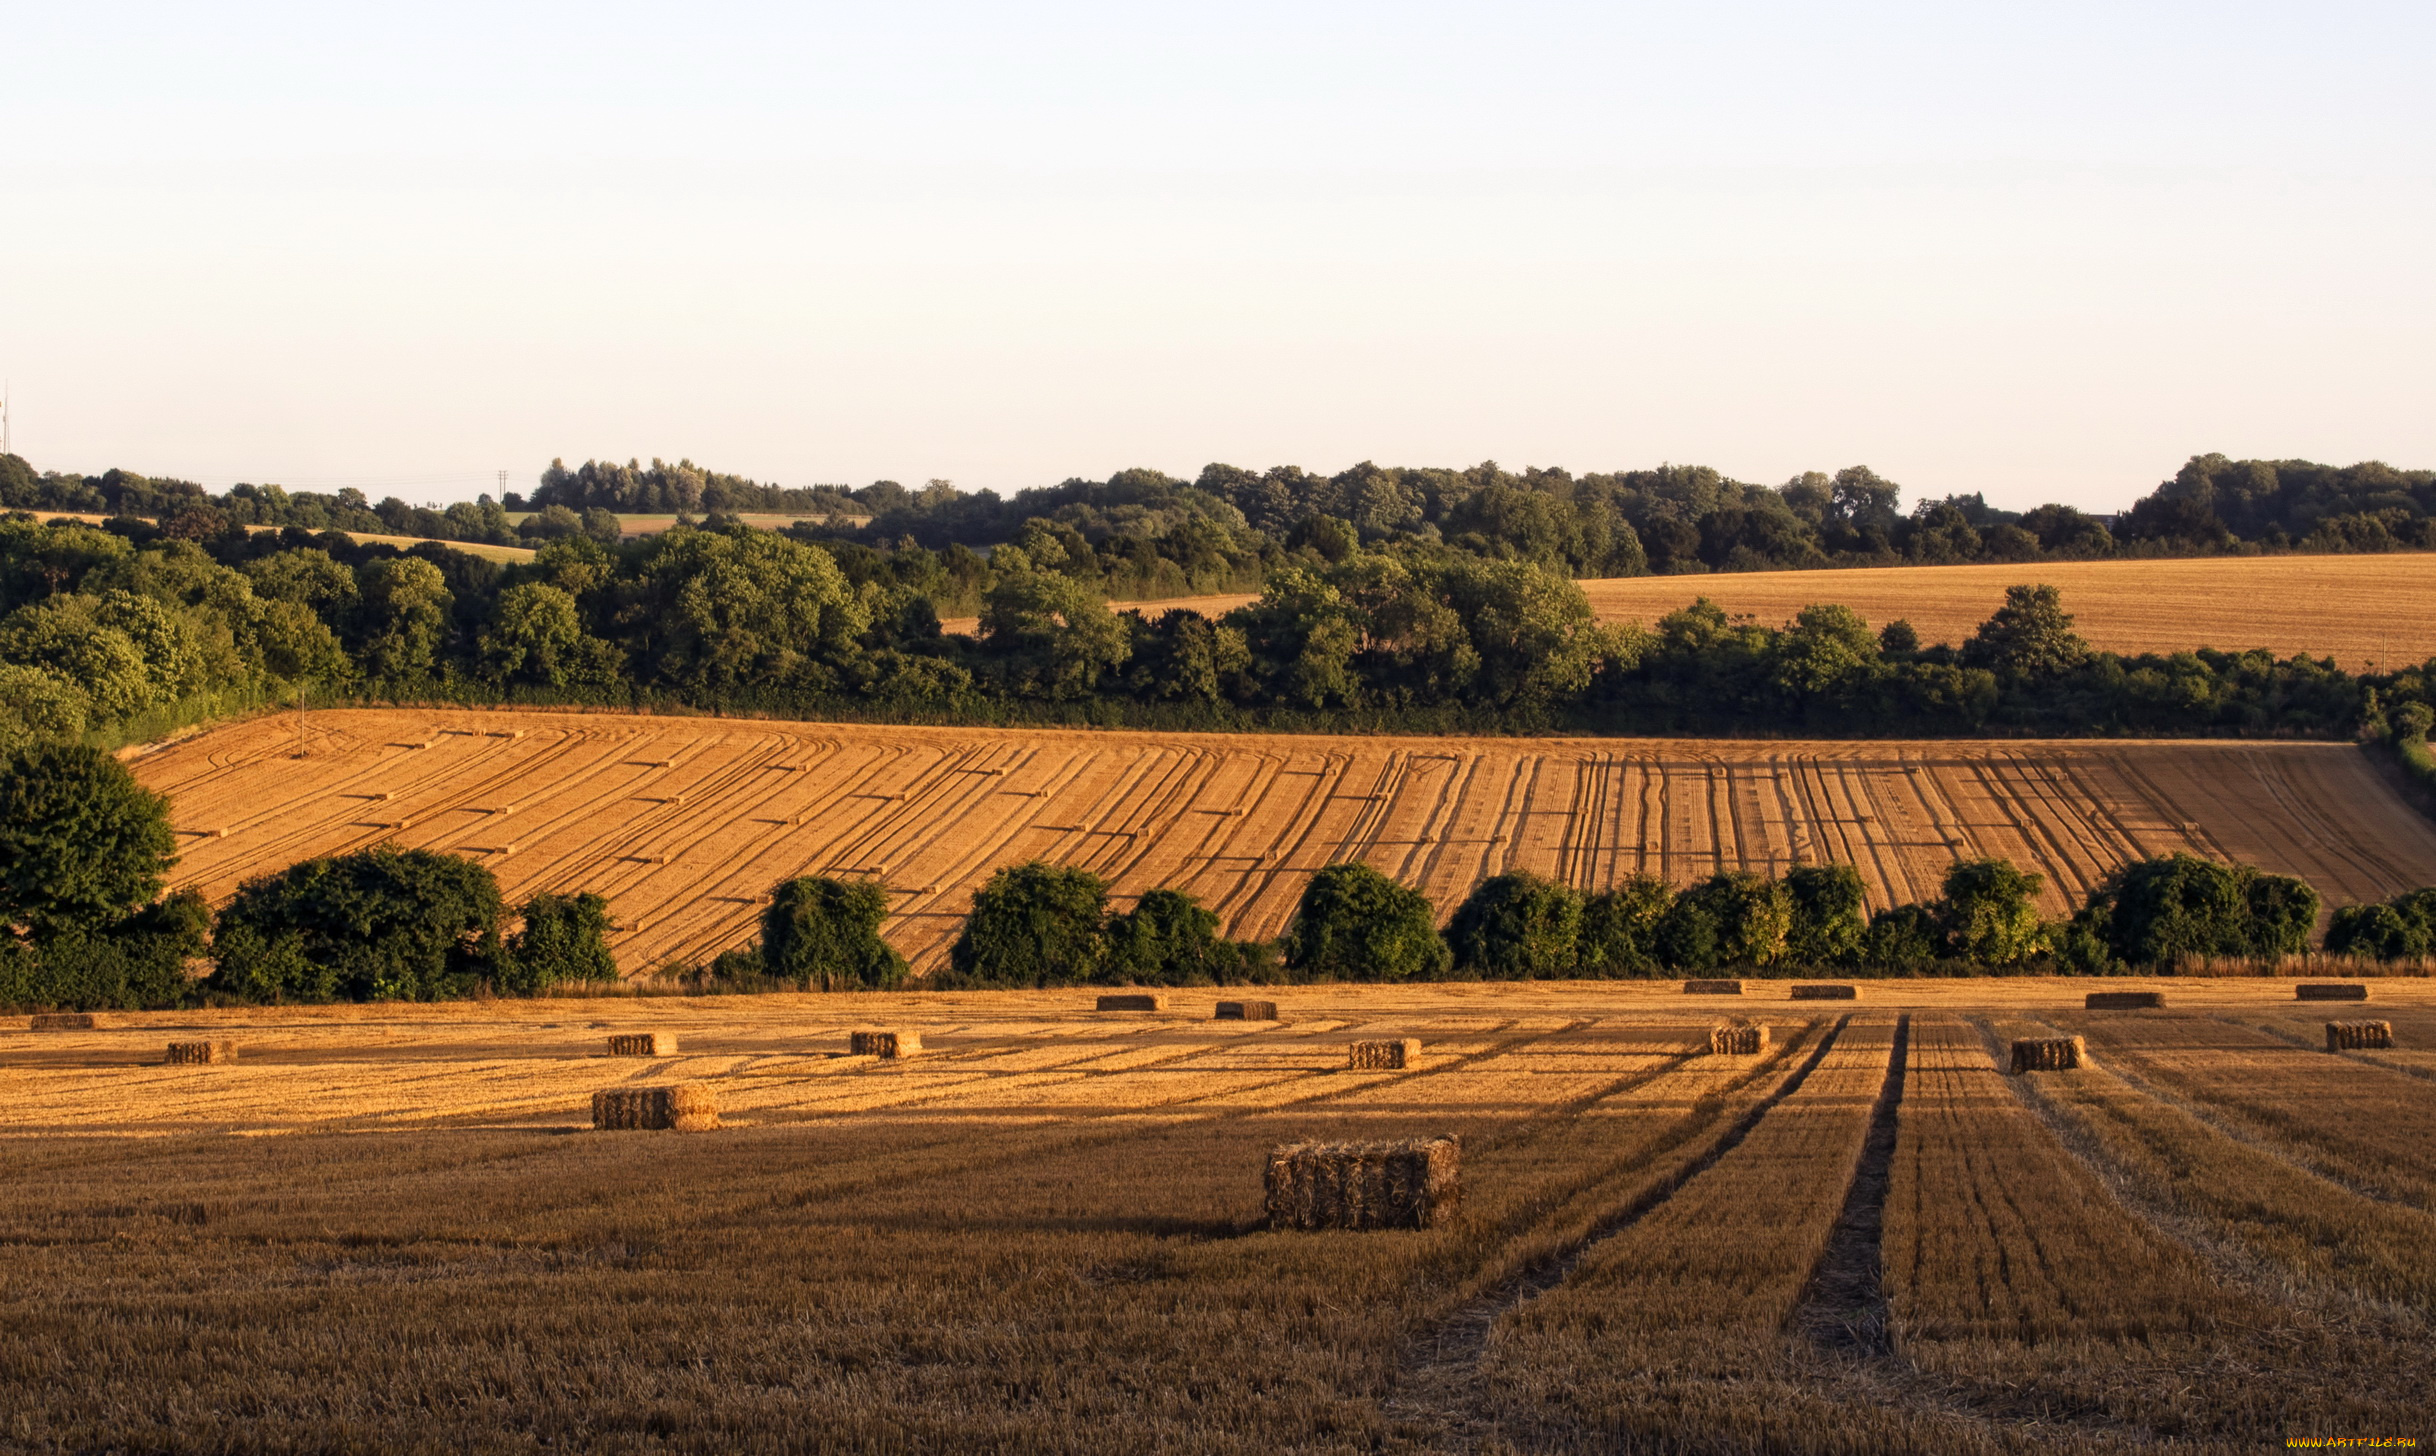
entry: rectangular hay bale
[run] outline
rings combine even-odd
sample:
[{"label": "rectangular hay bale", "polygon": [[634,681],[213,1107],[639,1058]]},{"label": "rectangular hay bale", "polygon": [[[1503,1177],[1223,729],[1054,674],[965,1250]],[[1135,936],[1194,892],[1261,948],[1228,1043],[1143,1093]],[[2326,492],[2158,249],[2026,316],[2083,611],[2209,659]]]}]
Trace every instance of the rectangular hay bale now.
[{"label": "rectangular hay bale", "polygon": [[1806,983],[1791,985],[1790,990],[1790,1000],[1857,1000],[1857,987],[1847,984]]},{"label": "rectangular hay bale", "polygon": [[2391,1023],[2383,1020],[2359,1020],[2355,1021],[2332,1021],[2325,1024],[2327,1048],[2329,1052],[2358,1049],[2390,1049],[2394,1046]]},{"label": "rectangular hay bale", "polygon": [[2090,992],[2085,995],[2085,1009],[2156,1009],[2165,1007],[2164,993],[2155,991],[2121,991],[2117,992]]},{"label": "rectangular hay bale", "polygon": [[678,1041],[672,1033],[655,1031],[642,1033],[614,1034],[608,1038],[608,1055],[613,1056],[635,1056],[654,1057],[674,1055],[678,1050]]},{"label": "rectangular hay bale", "polygon": [[919,1054],[923,1048],[920,1033],[895,1030],[857,1030],[849,1034],[850,1055],[885,1058],[900,1058]]},{"label": "rectangular hay bale", "polygon": [[1743,983],[1739,980],[1713,979],[1691,979],[1684,982],[1683,989],[1684,994],[1710,994],[1743,995]]},{"label": "rectangular hay bale", "polygon": [[715,1100],[708,1087],[698,1084],[680,1084],[667,1086],[614,1088],[594,1092],[592,1100],[593,1126],[601,1130],[672,1130],[685,1132],[714,1130],[720,1125]]},{"label": "rectangular hay bale", "polygon": [[237,1058],[237,1044],[228,1040],[201,1040],[167,1043],[165,1062],[170,1065],[216,1064],[235,1062]]},{"label": "rectangular hay bale", "polygon": [[71,1013],[34,1013],[30,1019],[30,1030],[37,1031],[92,1030],[98,1028],[95,1016],[88,1012]]},{"label": "rectangular hay bale", "polygon": [[1265,1208],[1272,1228],[1303,1230],[1427,1229],[1446,1221],[1460,1202],[1460,1139],[1444,1136],[1391,1141],[1289,1144],[1271,1149],[1265,1169]]},{"label": "rectangular hay bale", "polygon": [[2366,983],[2298,983],[2295,988],[2296,999],[2304,1001],[2365,1001],[2369,997]]},{"label": "rectangular hay bale", "polygon": [[2075,1069],[2084,1064],[2086,1051],[2084,1038],[2080,1036],[2016,1039],[2011,1044],[2011,1071],[2017,1072]]},{"label": "rectangular hay bale", "polygon": [[1162,998],[1156,994],[1108,994],[1097,997],[1096,1007],[1097,1011],[1158,1011],[1162,1009]]},{"label": "rectangular hay bale", "polygon": [[1216,1004],[1215,1019],[1274,1021],[1278,1019],[1276,1002],[1259,1000],[1255,1001],[1221,1001]]},{"label": "rectangular hay bale", "polygon": [[1418,1066],[1423,1043],[1417,1038],[1357,1041],[1350,1044],[1348,1066],[1352,1070],[1396,1070]]},{"label": "rectangular hay bale", "polygon": [[1766,1049],[1770,1039],[1769,1029],[1764,1025],[1722,1025],[1712,1029],[1709,1038],[1709,1051],[1717,1055],[1755,1055]]}]

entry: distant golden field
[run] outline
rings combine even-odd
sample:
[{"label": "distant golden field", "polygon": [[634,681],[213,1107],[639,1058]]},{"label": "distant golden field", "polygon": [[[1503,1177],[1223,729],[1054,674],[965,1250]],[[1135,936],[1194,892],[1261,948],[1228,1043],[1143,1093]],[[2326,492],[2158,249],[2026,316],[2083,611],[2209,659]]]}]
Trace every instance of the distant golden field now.
[{"label": "distant golden field", "polygon": [[137,777],[170,797],[183,854],[173,880],[220,901],[247,877],[382,842],[468,854],[493,867],[507,893],[589,890],[607,895],[620,930],[612,943],[629,974],[701,960],[750,938],[770,887],[804,873],[874,878],[898,893],[886,934],[920,972],[941,964],[974,890],[999,866],[1035,858],[1087,867],[1109,879],[1120,902],[1156,887],[1188,890],[1220,914],[1230,935],[1267,938],[1283,931],[1311,870],[1358,859],[1428,893],[1447,916],[1481,878],[1519,867],[1593,890],[1643,872],[1684,884],[1726,868],[1779,873],[1797,861],[1855,863],[1877,905],[1931,899],[1953,859],[1998,854],[2048,875],[2047,912],[2064,912],[2121,861],[2187,850],[2305,877],[2334,905],[2436,884],[2436,828],[2392,794],[2357,748],[2338,744],[2205,742],[1765,742],[1347,737],[895,728],[597,714],[342,710],[310,714],[308,756],[297,759],[294,718],[275,715],[178,741],[134,759]]},{"label": "distant golden field", "polygon": [[1875,626],[1906,618],[1926,643],[1964,641],[2003,601],[2006,586],[2027,583],[2055,584],[2081,635],[2099,649],[2123,653],[2168,653],[2204,647],[2329,657],[2353,671],[2372,664],[2390,670],[2436,658],[2436,553],[2359,556],[2292,556],[1922,567],[1609,579],[1581,583],[1601,619],[1651,622],[1705,594],[1726,610],[1777,626],[1811,603],[1851,606]]},{"label": "distant golden field", "polygon": [[[1694,998],[1672,981],[1275,988],[1279,1021],[1214,1022],[1213,991],[1171,992],[1158,1012],[1094,1013],[1090,991],[626,998],[106,1014],[96,1031],[0,1031],[0,1444],[12,1450],[509,1451],[1513,1452],[2066,1453],[2260,1451],[2294,1436],[2436,1441],[2436,985],[2378,979],[2365,1006],[2297,1003],[2289,980],[1863,981],[1855,1003],[1791,1002],[1781,982]],[[1429,1230],[1291,1233],[1264,1223],[1261,1167],[1281,1143],[1456,1134],[1463,1200]],[[672,1084],[705,1088],[725,1126],[699,1133],[591,1131],[592,1091]],[[2010,1037],[2082,1035],[2091,1061],[2076,1071],[2003,1075]],[[2319,1051],[2326,1018],[2367,1015],[2393,1025],[2393,1051]],[[921,1032],[925,1053],[896,1062],[846,1054],[846,1032],[873,1025]],[[1350,1041],[1418,1037],[1416,1066],[1351,1071]],[[1760,1055],[1709,1055],[1706,1032],[1729,1015],[1770,1029]],[[2164,1011],[2084,1011],[2091,987],[2163,989]],[[163,1066],[167,1041],[232,1040],[230,1065]],[[606,1057],[611,1033],[671,1032],[671,1056]]]},{"label": "distant golden field", "polygon": [[[1898,618],[1910,621],[1925,643],[1961,644],[2003,601],[2006,586],[2029,583],[2055,584],[2082,635],[2097,648],[2126,654],[2179,652],[2203,647],[2331,657],[2347,669],[2404,667],[2436,657],[2436,553],[2361,556],[2295,556],[1882,568],[1599,579],[1580,582],[1600,620],[1651,622],[1706,595],[1730,613],[1779,626],[1808,604],[1849,605],[1876,627]],[[1215,616],[1254,600],[1245,594],[1111,605],[1154,613],[1185,606]],[[975,632],[977,617],[943,622],[949,631]]]}]

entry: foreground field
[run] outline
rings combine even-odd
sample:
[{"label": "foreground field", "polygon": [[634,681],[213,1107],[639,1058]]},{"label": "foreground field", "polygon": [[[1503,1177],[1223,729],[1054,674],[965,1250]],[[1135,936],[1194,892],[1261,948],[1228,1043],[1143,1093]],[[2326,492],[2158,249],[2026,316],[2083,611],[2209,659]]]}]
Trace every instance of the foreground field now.
[{"label": "foreground field", "polygon": [[[1580,583],[1600,620],[1651,622],[1706,595],[1727,611],[1779,626],[1809,604],[1849,605],[1876,627],[1898,618],[1910,621],[1925,643],[1961,644],[2000,605],[2010,585],[2036,582],[2057,585],[2081,635],[2099,649],[2128,654],[2181,652],[2201,647],[2334,657],[2345,669],[2396,669],[2436,658],[2436,622],[2422,608],[2436,588],[2436,553],[2367,556],[2301,556],[1879,568],[1587,580]],[[1245,594],[1111,604],[1152,614],[1184,606],[1215,617],[1253,600]],[[978,617],[943,621],[946,631],[977,632]]]},{"label": "foreground field", "polygon": [[[1206,994],[1153,1013],[1094,1014],[1084,993],[658,999],[129,1014],[91,1032],[0,1031],[0,1357],[11,1391],[0,1438],[12,1450],[1361,1451],[2250,1452],[2299,1436],[2436,1439],[2425,1391],[2436,1364],[2436,1089],[2424,1064],[2308,1049],[2317,1018],[2282,982],[2165,982],[2168,1011],[2085,1013],[2080,982],[1874,983],[1841,1009],[1788,1001],[1779,986],[1730,1002],[1681,996],[1673,983],[1293,988],[1276,1023],[1213,1023]],[[1466,1199],[1452,1223],[1420,1233],[1273,1233],[1259,1220],[1262,1154],[1281,1141],[1459,1133]],[[674,1081],[711,1087],[730,1125],[715,1133],[592,1133],[583,1124],[592,1089]],[[2088,1036],[2096,1065],[2028,1078],[1999,1075],[1991,1050],[2030,1031]],[[2380,981],[2371,1006],[2411,1049],[2436,1045],[2436,988]],[[869,1023],[922,1031],[929,1054],[894,1064],[844,1055],[844,1032]],[[1417,1035],[1424,1057],[1404,1071],[1346,1071],[1347,1041]],[[1763,1056],[1707,1056],[1704,1032],[1728,1009],[1772,1029]],[[235,1066],[160,1066],[166,1039],[234,1038]],[[605,1059],[611,1032],[673,1030],[677,1056]]]},{"label": "foreground field", "polygon": [[1748,743],[1617,740],[1418,739],[911,729],[606,715],[351,710],[312,714],[307,757],[297,758],[294,720],[269,717],[177,742],[134,761],[138,778],[171,797],[183,855],[174,882],[222,899],[242,880],[309,857],[387,842],[479,856],[517,897],[541,888],[605,893],[622,928],[613,944],[629,973],[705,959],[753,934],[762,898],[777,880],[807,873],[877,877],[899,893],[886,935],[921,971],[942,963],[973,890],[998,866],[1034,858],[1086,866],[1109,878],[1121,900],[1161,886],[1188,890],[1221,914],[1230,935],[1268,937],[1283,931],[1312,869],[1359,859],[1431,894],[1444,916],[1485,876],[1520,867],[1592,890],[1642,872],[1685,883],[1724,868],[1780,872],[1797,860],[1857,864],[1876,904],[1931,899],[1954,858],[1999,854],[2048,875],[2047,911],[2060,914],[2123,860],[2187,850],[2302,876],[2338,905],[2436,883],[2436,828],[2391,793],[2356,748],[2307,743]]}]

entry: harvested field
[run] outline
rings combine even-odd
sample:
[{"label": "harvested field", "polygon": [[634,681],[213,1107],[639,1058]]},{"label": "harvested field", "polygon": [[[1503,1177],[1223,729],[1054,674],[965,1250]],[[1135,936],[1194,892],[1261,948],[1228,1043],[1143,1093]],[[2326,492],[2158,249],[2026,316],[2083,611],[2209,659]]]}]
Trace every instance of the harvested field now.
[{"label": "harvested field", "polygon": [[[1484,876],[1524,868],[1593,890],[1643,872],[1684,884],[1726,868],[1779,873],[1796,861],[1855,863],[1875,905],[1932,898],[1953,859],[1999,854],[2049,877],[2044,910],[2059,914],[2124,859],[2188,850],[2302,876],[2336,906],[2436,883],[2436,828],[2394,795],[2361,752],[2340,744],[2109,742],[1738,743],[1655,740],[1487,740],[953,730],[499,711],[342,710],[309,715],[310,755],[294,759],[294,720],[276,715],[174,742],[133,759],[139,779],[171,797],[183,855],[173,881],[221,901],[243,880],[309,857],[386,843],[469,854],[492,866],[508,895],[592,889],[610,898],[620,961],[630,974],[701,961],[750,937],[771,884],[807,872],[881,880],[896,893],[885,934],[921,973],[941,964],[975,888],[998,866],[1033,858],[1088,867],[1111,880],[1119,903],[1155,887],[1188,890],[1219,914],[1228,935],[1265,938],[1283,931],[1310,871],[1335,860],[1360,859],[1429,894],[1447,916]],[[513,810],[515,854],[499,854],[498,811]]]},{"label": "harvested field", "polygon": [[[1900,618],[1911,622],[1925,643],[1962,643],[2000,605],[2008,586],[2043,582],[2059,587],[2079,633],[2099,649],[2129,654],[2182,652],[2203,647],[2333,657],[2345,669],[2398,668],[2436,658],[2436,624],[2422,608],[2436,588],[2436,553],[2294,556],[1876,568],[1597,579],[1579,582],[1600,620],[1651,622],[1706,595],[1728,612],[1779,626],[1813,603],[1848,605],[1876,627]],[[1246,594],[1110,604],[1153,617],[1178,606],[1218,617],[1254,599]],[[979,618],[943,620],[945,630],[973,634]]]},{"label": "harvested field", "polygon": [[2422,607],[2436,589],[2436,554],[2407,553],[2375,556],[2290,556],[1880,568],[1595,580],[1581,583],[1601,619],[1652,621],[1705,595],[1731,614],[1748,614],[1769,625],[1782,624],[1808,604],[1831,603],[1850,606],[1876,627],[1896,619],[1910,620],[1924,643],[1962,643],[2003,601],[2007,586],[2032,583],[2057,585],[2078,632],[2096,648],[2129,654],[2181,652],[2206,646],[2234,652],[2264,647],[2278,656],[2330,656],[2350,670],[2376,664],[2390,670],[2436,657],[2436,627]]},{"label": "harvested field", "polygon": [[[0,1031],[0,1362],[12,1372],[11,1448],[712,1451],[889,1448],[1186,1452],[1711,1449],[1719,1429],[1782,1452],[2250,1450],[2297,1433],[2435,1439],[2423,1397],[2436,1344],[2428,1214],[2314,1172],[2367,1166],[2369,1143],[2287,1150],[2263,1123],[2232,1134],[2187,1111],[2183,1094],[2105,1068],[2172,1064],[2200,1081],[2275,1071],[2277,1096],[2373,1110],[2400,1087],[2390,1152],[2409,1157],[2436,1084],[2248,1029],[2250,1020],[2299,1016],[2289,980],[2190,982],[2167,1015],[2087,1018],[2113,1039],[2099,1068],[2033,1080],[1999,1075],[1990,1039],[2080,1019],[2087,980],[1880,982],[1865,1007],[1792,1002],[1784,985],[1751,983],[1774,1038],[1754,1056],[1706,1056],[1713,1021],[1670,982],[1298,987],[1292,1023],[1212,1020],[1222,988],[1172,992],[1162,1012],[1101,1017],[1090,992],[678,997],[126,1013],[91,1031]],[[1271,1230],[1273,1150],[1459,1137],[1461,1203],[1417,1229]],[[702,1088],[716,1132],[591,1131],[595,1091],[676,1121]],[[1431,1049],[1419,1067],[1347,1070],[1346,1042],[1412,1035]],[[208,1072],[158,1064],[167,1040],[241,1039],[245,1058]],[[922,1058],[853,1057],[848,1033],[878,1024],[923,1037]],[[2381,1015],[2436,1018],[2436,984],[2380,986]],[[677,1055],[609,1062],[607,1037],[674,1034]]]}]

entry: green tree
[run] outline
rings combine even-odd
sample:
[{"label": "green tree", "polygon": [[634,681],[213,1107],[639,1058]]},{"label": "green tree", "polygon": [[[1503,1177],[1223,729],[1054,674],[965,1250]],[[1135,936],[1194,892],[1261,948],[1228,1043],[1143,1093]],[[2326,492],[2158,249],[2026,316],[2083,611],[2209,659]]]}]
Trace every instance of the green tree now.
[{"label": "green tree", "polygon": [[279,873],[246,881],[218,916],[213,939],[214,989],[250,1000],[269,1002],[432,1000],[465,995],[496,972],[502,903],[491,871],[468,860],[427,851],[380,848],[342,856],[305,860]]},{"label": "green tree", "polygon": [[412,683],[434,677],[449,636],[453,598],[438,567],[416,556],[370,560],[359,571],[361,628],[360,655],[366,674],[379,682]]},{"label": "green tree", "polygon": [[1576,971],[1584,912],[1584,896],[1570,887],[1527,872],[1517,871],[1486,878],[1455,913],[1446,934],[1456,971],[1485,978],[1524,979],[1571,976]]},{"label": "green tree", "polygon": [[300,548],[280,552],[248,562],[243,569],[258,598],[303,606],[331,620],[352,611],[361,594],[355,573],[319,548]]},{"label": "green tree", "polygon": [[973,897],[972,908],[950,953],[950,967],[959,982],[969,985],[1019,987],[1064,985],[1094,980],[1108,952],[1105,929],[1107,888],[1104,880],[1087,870],[1035,861],[1001,868]]},{"label": "green tree", "polygon": [[1955,957],[1986,965],[2012,965],[2047,950],[2048,938],[2034,901],[2044,887],[2044,876],[2020,870],[2001,857],[1957,862],[1948,870],[1938,911],[1946,947]]},{"label": "green tree", "polygon": [[538,581],[510,586],[500,593],[491,622],[481,632],[479,647],[484,675],[498,683],[523,682],[554,687],[615,681],[618,665],[616,648],[586,633],[575,598],[562,589]]},{"label": "green tree", "polygon": [[2339,907],[2334,911],[2325,941],[2327,953],[2393,960],[2436,954],[2436,888],[2411,891],[2390,901]]},{"label": "green tree", "polygon": [[902,984],[908,973],[907,961],[879,936],[888,911],[888,893],[879,883],[804,876],[778,885],[762,921],[762,953],[769,973],[805,989],[834,990],[892,989]]},{"label": "green tree", "polygon": [[96,932],[121,922],[158,897],[175,857],[166,801],[140,786],[117,759],[80,743],[37,742],[19,747],[0,761],[0,925],[24,926],[37,941],[72,932]]},{"label": "green tree", "polygon": [[979,626],[985,648],[1000,664],[1009,690],[1027,696],[1066,700],[1085,698],[1097,692],[1104,677],[1122,666],[1132,649],[1127,625],[1111,612],[1095,584],[1048,571],[1021,571],[1003,577],[985,598]]},{"label": "green tree", "polygon": [[1132,911],[1110,917],[1107,933],[1109,952],[1098,979],[1106,984],[1203,985],[1231,978],[1243,963],[1236,947],[1219,936],[1219,918],[1186,893],[1163,889],[1145,892]]},{"label": "green tree", "polygon": [[1766,967],[1784,954],[1792,919],[1793,898],[1782,882],[1747,872],[1722,872],[1679,893],[1657,931],[1660,960],[1679,969],[1696,970],[1727,966]]},{"label": "green tree", "polygon": [[1817,866],[1797,865],[1784,877],[1792,913],[1786,939],[1786,953],[1791,959],[1817,965],[1844,965],[1859,959],[1868,928],[1865,886],[1857,870],[1849,864]]},{"label": "green tree", "polygon": [[2312,887],[2289,877],[2263,875],[2251,866],[2225,864],[2185,854],[2128,863],[2099,886],[2074,922],[2075,928],[2119,962],[2135,965],[2169,965],[2183,956],[2279,956],[2304,949],[2321,902]]},{"label": "green tree", "polygon": [[64,931],[35,945],[0,936],[0,1004],[21,1010],[169,1009],[191,1004],[195,991],[186,970],[189,961],[204,954],[211,912],[193,891],[180,891],[142,908],[115,925]]},{"label": "green tree", "polygon": [[1882,908],[1871,917],[1860,954],[1863,964],[1886,970],[1913,971],[1928,966],[1939,958],[1944,942],[1944,931],[1934,908],[1916,903]]},{"label": "green tree", "polygon": [[0,622],[0,660],[35,669],[60,682],[73,685],[84,695],[91,717],[100,720],[117,719],[151,705],[155,700],[152,674],[139,646],[123,632],[97,620],[91,597],[67,595],[19,609]]},{"label": "green tree", "polygon": [[606,940],[611,927],[606,899],[590,892],[567,895],[541,891],[530,898],[520,910],[521,929],[507,940],[494,981],[500,991],[531,996],[560,983],[608,984],[618,980],[618,966]]},{"label": "green tree", "polygon": [[1284,943],[1286,966],[1302,979],[1398,982],[1441,977],[1451,964],[1451,953],[1435,928],[1433,908],[1424,894],[1400,885],[1364,863],[1340,863],[1323,867],[1309,880]]},{"label": "green tree", "polygon": [[1816,605],[1804,607],[1777,642],[1773,678],[1780,690],[1796,698],[1827,696],[1846,691],[1866,680],[1880,659],[1880,643],[1859,613],[1841,605]]},{"label": "green tree", "polygon": [[2089,654],[2087,643],[2072,630],[2073,618],[2062,611],[2059,590],[2050,585],[2019,585],[2007,588],[2005,605],[1997,610],[1964,645],[1962,655],[1965,666],[1987,668],[2008,679],[2038,679],[2052,677],[2080,664]]},{"label": "green tree", "polygon": [[81,735],[87,726],[90,701],[82,690],[49,672],[34,667],[0,662],[0,754],[38,740],[67,740]]},{"label": "green tree", "polygon": [[861,666],[863,634],[871,627],[867,609],[828,553],[786,537],[741,526],[716,530],[678,528],[647,539],[619,586],[618,623],[641,643],[641,658],[652,676],[709,703],[761,691],[824,692],[835,690]]},{"label": "green tree", "polygon": [[1585,898],[1577,952],[1581,974],[1600,977],[1647,975],[1659,968],[1658,933],[1676,897],[1671,886],[1654,876],[1632,876],[1608,890]]}]

